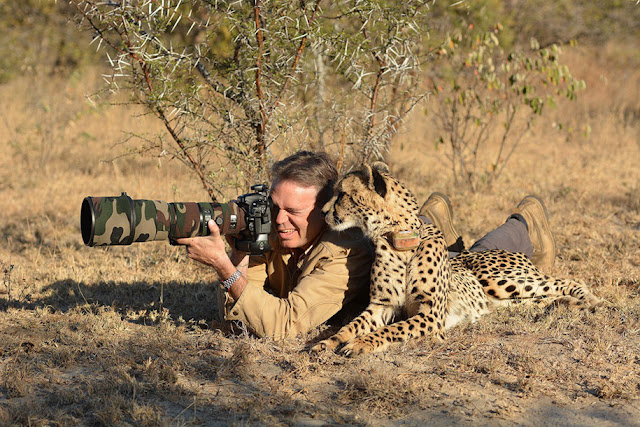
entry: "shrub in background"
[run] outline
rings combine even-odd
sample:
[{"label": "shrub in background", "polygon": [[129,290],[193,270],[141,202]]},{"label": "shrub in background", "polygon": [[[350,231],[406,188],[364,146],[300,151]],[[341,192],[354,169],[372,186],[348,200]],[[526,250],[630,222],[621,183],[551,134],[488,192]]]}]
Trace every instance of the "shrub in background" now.
[{"label": "shrub in background", "polygon": [[[522,138],[548,105],[554,105],[556,98],[563,97],[575,101],[578,91],[585,88],[585,82],[574,78],[567,67],[559,62],[561,48],[555,44],[543,49],[533,38],[529,49],[517,48],[508,53],[501,49],[498,37],[500,26],[492,31],[475,33],[470,26],[466,32],[459,31],[447,38],[446,43],[435,51],[436,60],[429,74],[437,107],[431,110],[439,137],[437,144],[446,146],[454,181],[476,191],[481,185],[490,186],[500,175],[518,146]],[[498,144],[489,144],[489,139],[498,137]]]},{"label": "shrub in background", "polygon": [[[384,157],[408,114],[433,86],[436,103],[426,106],[448,147],[454,178],[476,189],[497,179],[516,147],[522,130],[556,98],[581,87],[557,61],[559,49],[552,46],[554,42],[564,44],[576,39],[597,45],[612,40],[634,39],[640,31],[640,9],[633,0],[575,1],[546,2],[541,0],[505,2],[488,0],[446,2],[416,1],[401,2],[376,0],[239,2],[198,0],[178,1],[68,1],[8,0],[0,3],[0,85],[16,76],[32,76],[40,81],[53,74],[73,77],[84,64],[106,64],[111,69],[107,91],[129,94],[132,102],[142,104],[162,121],[169,133],[154,137],[133,134],[134,152],[176,157],[194,170],[213,199],[226,187],[241,187],[266,179],[266,171],[272,159],[300,148],[323,149],[335,154],[342,170],[364,161]],[[504,127],[500,154],[486,153],[489,144],[471,142],[470,131],[480,129],[485,137],[490,127]],[[47,120],[37,120],[43,142],[64,122],[48,108],[46,101],[38,104]],[[565,74],[556,81],[534,82],[548,72]],[[87,31],[80,35],[68,22],[74,15]],[[530,38],[540,39],[543,49],[531,49]],[[435,112],[445,106],[451,109],[448,118]],[[534,62],[531,69],[521,67],[525,57]],[[461,138],[465,126],[469,142],[451,142]],[[438,84],[425,86],[425,75]],[[497,21],[504,25],[501,31],[493,33]],[[477,160],[491,154],[494,160]],[[454,69],[460,76],[452,79]]]},{"label": "shrub in background", "polygon": [[275,151],[281,155],[302,147],[318,146],[336,154],[340,168],[382,156],[403,119],[423,96],[416,88],[418,53],[422,37],[420,20],[424,17],[428,1],[409,0],[404,2],[359,0],[290,2],[281,0],[244,2],[184,0],[109,2],[86,0],[71,0],[78,10],[79,21],[94,33],[94,43],[104,48],[113,71],[109,79],[111,89],[131,92],[133,102],[141,104],[160,119],[171,137],[171,145],[161,140],[140,145],[141,150],[173,155],[194,170],[213,200],[226,185],[246,188],[247,184],[264,180]]}]

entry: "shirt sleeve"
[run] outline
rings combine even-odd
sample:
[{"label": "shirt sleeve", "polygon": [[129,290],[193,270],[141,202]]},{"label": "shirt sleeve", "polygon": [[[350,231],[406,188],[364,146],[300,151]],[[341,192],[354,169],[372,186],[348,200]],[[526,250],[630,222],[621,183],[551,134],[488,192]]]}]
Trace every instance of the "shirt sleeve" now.
[{"label": "shirt sleeve", "polygon": [[314,269],[308,274],[300,278],[299,282],[286,298],[279,298],[268,293],[261,287],[251,281],[235,304],[227,312],[226,320],[240,320],[259,337],[271,337],[275,339],[282,339],[292,337],[316,327],[330,318],[346,304],[368,289],[371,260],[371,253],[364,248],[340,248],[336,251],[321,250],[314,261]]}]

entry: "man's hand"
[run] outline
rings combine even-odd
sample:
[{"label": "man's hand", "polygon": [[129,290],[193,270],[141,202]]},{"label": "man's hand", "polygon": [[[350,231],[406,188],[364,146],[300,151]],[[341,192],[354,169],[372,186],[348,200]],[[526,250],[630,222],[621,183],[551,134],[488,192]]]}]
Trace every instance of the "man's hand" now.
[{"label": "man's hand", "polygon": [[176,243],[186,246],[186,250],[189,257],[204,264],[211,266],[218,271],[220,267],[229,262],[229,257],[227,256],[225,243],[220,234],[219,228],[212,219],[207,224],[211,235],[189,238],[184,238],[176,239]]},{"label": "man's hand", "polygon": [[[246,279],[249,254],[245,252],[239,251],[234,248],[230,258],[226,252],[226,247],[218,226],[212,219],[207,223],[211,235],[191,238],[186,238],[176,239],[176,243],[186,246],[187,253],[190,258],[214,268],[221,281],[231,276],[238,268],[244,276],[235,283],[229,291],[232,297],[236,300],[239,298],[247,283]],[[227,236],[233,248],[233,237]]]}]

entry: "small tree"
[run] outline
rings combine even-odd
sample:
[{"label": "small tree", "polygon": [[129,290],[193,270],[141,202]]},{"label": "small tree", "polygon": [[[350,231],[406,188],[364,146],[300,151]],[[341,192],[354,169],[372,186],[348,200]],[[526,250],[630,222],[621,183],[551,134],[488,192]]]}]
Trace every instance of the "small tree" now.
[{"label": "small tree", "polygon": [[343,118],[347,118],[354,125],[347,134],[352,139],[347,145],[354,147],[355,162],[368,162],[374,158],[383,158],[404,118],[420,100],[424,98],[425,92],[421,91],[418,83],[423,77],[418,72],[419,68],[421,40],[427,14],[426,2],[418,1],[397,2],[393,1],[358,1],[353,2],[338,2],[332,15],[326,22],[331,25],[323,35],[321,43],[322,50],[333,65],[339,77],[337,87],[343,93],[342,106],[347,114],[339,114]]},{"label": "small tree", "polygon": [[[498,179],[524,136],[534,122],[535,118],[541,115],[547,105],[554,105],[556,97],[564,97],[575,101],[577,92],[585,87],[584,81],[574,79],[567,66],[559,63],[560,48],[556,44],[542,49],[535,40],[531,40],[530,50],[517,50],[506,54],[500,47],[498,36],[499,25],[495,30],[476,35],[459,32],[447,38],[446,43],[435,51],[436,61],[430,74],[433,90],[438,107],[434,113],[435,123],[440,133],[437,144],[448,146],[449,152],[448,157],[455,183],[466,185],[475,192],[481,184],[489,186]],[[496,136],[499,142],[488,163],[480,162],[481,155],[489,152],[488,139]]]},{"label": "small tree", "polygon": [[426,1],[409,0],[404,2],[362,0],[312,1],[150,0],[113,1],[93,0],[69,0],[77,7],[79,19],[93,31],[95,44],[105,46],[113,74],[108,78],[112,90],[124,90],[132,94],[133,102],[141,104],[161,120],[173,140],[169,147],[160,140],[141,142],[140,149],[172,154],[193,169],[212,198],[228,185],[242,186],[264,180],[276,143],[280,152],[316,145],[338,154],[340,165],[382,156],[402,120],[421,97],[412,81],[418,68],[417,50],[421,37],[419,20],[424,16]]}]

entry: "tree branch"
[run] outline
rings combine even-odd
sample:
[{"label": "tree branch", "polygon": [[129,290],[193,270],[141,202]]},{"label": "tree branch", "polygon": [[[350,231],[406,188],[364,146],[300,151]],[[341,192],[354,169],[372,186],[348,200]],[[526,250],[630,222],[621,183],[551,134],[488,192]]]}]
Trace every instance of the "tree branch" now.
[{"label": "tree branch", "polygon": [[[142,71],[146,85],[147,93],[151,93],[153,89],[148,63],[144,59],[139,57],[133,50],[129,36],[129,32],[125,29],[122,33],[118,33],[124,44],[128,47],[126,51],[119,48],[112,43],[95,23],[84,11],[75,0],[70,0],[76,8],[98,34],[101,39],[117,52],[124,54],[130,57],[135,64],[136,62]],[[169,133],[200,179],[203,186],[213,201],[215,202],[216,198],[212,188],[207,181],[200,163],[196,161],[186,147],[183,141],[178,134],[167,118],[162,107],[159,105],[159,101],[147,101],[148,105],[155,111]]]},{"label": "tree branch", "polygon": [[[299,46],[297,50],[295,55],[293,64],[289,73],[286,77],[283,85],[281,89],[275,99],[267,115],[267,119],[269,119],[276,108],[279,105],[280,101],[288,89],[291,81],[297,69],[300,59],[305,48],[308,37],[306,33],[302,38]],[[320,0],[318,0],[315,5],[310,19],[307,20],[311,24],[315,20],[318,9],[319,11],[319,6]]]},{"label": "tree branch", "polygon": [[256,32],[256,39],[258,46],[258,52],[256,60],[256,73],[255,77],[256,93],[258,100],[260,117],[256,131],[256,151],[262,165],[266,165],[265,135],[268,119],[264,102],[264,94],[262,88],[262,83],[261,79],[262,73],[262,59],[264,52],[264,43],[263,32],[260,14],[261,8],[261,0],[255,0],[254,13],[254,17]]}]

